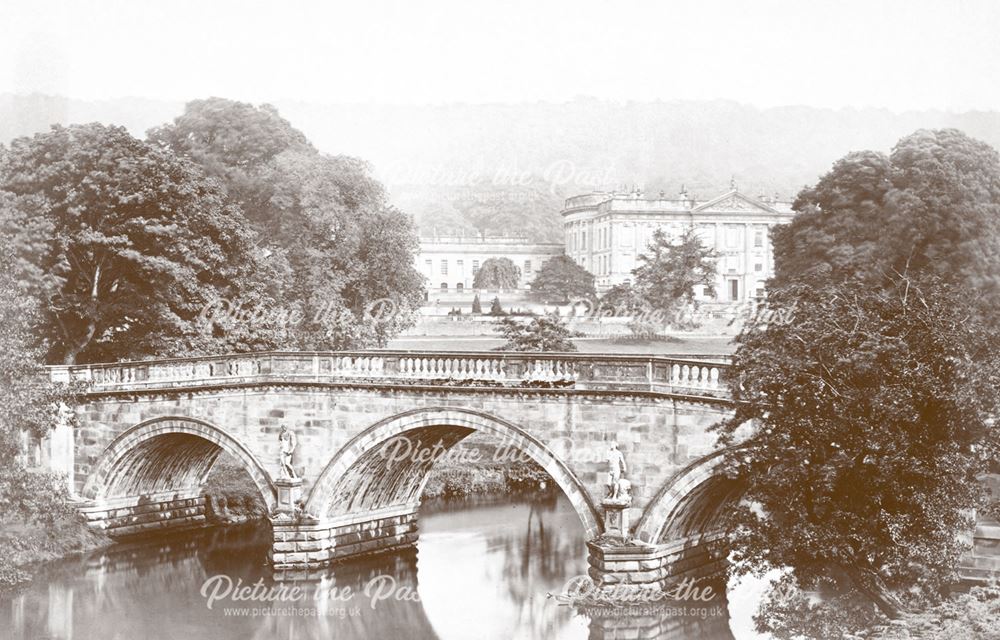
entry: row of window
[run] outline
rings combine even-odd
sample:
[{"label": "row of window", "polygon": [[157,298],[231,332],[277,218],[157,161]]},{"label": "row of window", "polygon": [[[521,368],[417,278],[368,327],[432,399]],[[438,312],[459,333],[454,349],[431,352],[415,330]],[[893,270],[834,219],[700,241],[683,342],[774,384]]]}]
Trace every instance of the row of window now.
[{"label": "row of window", "polygon": [[[744,225],[727,225],[725,227],[725,247],[731,249],[739,248],[741,242],[741,230]],[[611,227],[598,227],[595,232],[597,250],[611,248],[612,242]],[[586,231],[582,230],[578,232],[571,232],[568,237],[569,251],[575,251],[579,249],[585,250],[589,248],[586,241]],[[755,224],[753,231],[753,248],[764,248],[765,229]],[[715,245],[706,236],[708,232],[714,230],[714,225],[708,224],[702,224],[699,229],[702,233],[702,240],[709,246]],[[649,239],[652,237],[652,231],[647,229],[647,233],[641,234]],[[621,238],[624,240],[630,238],[627,233]],[[631,246],[631,240],[626,245]]]},{"label": "row of window", "polygon": [[[611,274],[611,255],[600,255],[594,257],[596,269],[596,275],[602,276]],[[739,270],[739,256],[726,256],[725,261],[725,267],[726,273],[737,273]],[[763,272],[764,264],[757,261],[754,265],[754,272],[760,273]],[[588,268],[586,257],[577,260],[579,264],[585,268]]]},{"label": "row of window", "polygon": [[[448,275],[448,260],[443,258],[440,262],[440,275]],[[523,271],[526,275],[532,273],[532,260],[525,260],[523,264]],[[472,260],[472,275],[475,276],[480,268],[480,260]],[[425,261],[426,272],[433,273],[433,262],[430,258]],[[456,266],[459,271],[462,271],[464,267],[464,260],[458,259],[456,262]]]}]

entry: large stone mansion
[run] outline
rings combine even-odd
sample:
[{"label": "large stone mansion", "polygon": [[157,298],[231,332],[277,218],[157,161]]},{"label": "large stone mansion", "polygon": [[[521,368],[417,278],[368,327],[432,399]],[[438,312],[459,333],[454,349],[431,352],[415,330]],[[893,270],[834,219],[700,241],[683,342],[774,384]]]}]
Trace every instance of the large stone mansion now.
[{"label": "large stone mansion", "polygon": [[776,225],[789,222],[794,214],[789,203],[765,196],[752,197],[742,193],[733,185],[732,189],[710,200],[696,200],[683,191],[676,197],[647,197],[640,193],[597,192],[568,198],[562,211],[565,235],[564,243],[546,244],[510,238],[423,238],[415,266],[426,279],[428,297],[470,290],[480,265],[489,258],[508,257],[521,269],[520,291],[526,291],[544,262],[563,252],[595,276],[595,283],[599,293],[630,280],[639,255],[646,252],[655,230],[662,229],[670,236],[677,237],[687,228],[694,226],[703,243],[719,253],[719,262],[714,297],[703,291],[696,292],[702,301],[734,302],[762,296],[765,282],[774,272],[769,230]]},{"label": "large stone mansion", "polygon": [[715,297],[706,296],[703,291],[696,292],[702,300],[739,301],[762,296],[764,283],[773,274],[773,261],[769,231],[775,225],[789,222],[794,214],[789,203],[762,196],[754,198],[739,192],[734,185],[730,191],[708,201],[697,201],[683,191],[675,198],[659,197],[647,198],[638,193],[621,194],[599,192],[567,198],[563,212],[566,254],[594,275],[598,291],[629,281],[639,255],[645,253],[656,229],[663,229],[670,237],[677,237],[687,228],[694,226],[704,245],[717,251],[719,256]]}]

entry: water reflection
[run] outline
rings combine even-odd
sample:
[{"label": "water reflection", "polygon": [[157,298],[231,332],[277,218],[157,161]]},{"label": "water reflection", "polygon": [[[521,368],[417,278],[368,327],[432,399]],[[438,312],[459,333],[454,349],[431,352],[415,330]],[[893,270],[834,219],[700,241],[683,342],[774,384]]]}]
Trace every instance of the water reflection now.
[{"label": "water reflection", "polygon": [[[319,639],[406,638],[410,639],[525,638],[731,638],[725,613],[706,616],[699,610],[683,616],[675,609],[573,611],[545,595],[560,592],[568,578],[586,573],[585,536],[574,510],[562,496],[533,500],[508,500],[490,503],[436,503],[421,511],[421,537],[417,550],[344,563],[322,570],[275,575],[265,562],[271,534],[267,527],[255,526],[199,531],[160,540],[123,544],[83,558],[55,563],[38,571],[38,578],[18,595],[6,598],[0,609],[0,629],[7,629],[14,640],[49,638],[64,640],[115,639]],[[303,595],[291,602],[248,602],[222,598],[209,609],[200,589],[207,578],[222,574],[245,585],[296,585]]]}]

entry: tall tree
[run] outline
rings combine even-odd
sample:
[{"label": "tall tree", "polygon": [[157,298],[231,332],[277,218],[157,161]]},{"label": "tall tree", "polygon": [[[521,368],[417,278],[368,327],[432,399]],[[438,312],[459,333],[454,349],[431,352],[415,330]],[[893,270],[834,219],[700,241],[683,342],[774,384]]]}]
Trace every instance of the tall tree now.
[{"label": "tall tree", "polygon": [[51,347],[49,357],[67,363],[180,352],[202,338],[194,324],[202,308],[214,298],[239,296],[242,283],[254,274],[253,235],[237,207],[228,204],[216,182],[205,177],[198,167],[130,136],[124,128],[90,125],[52,128],[50,132],[14,141],[0,168],[0,191],[6,191],[2,226],[8,230],[29,222],[31,227],[16,234],[19,273],[46,302],[46,321],[40,326]]},{"label": "tall tree", "polygon": [[982,323],[969,321],[973,306],[966,293],[940,282],[913,283],[898,279],[892,287],[877,288],[856,280],[821,288],[796,283],[770,292],[769,310],[788,310],[787,322],[749,323],[738,339],[730,387],[737,402],[735,416],[722,426],[722,445],[740,445],[727,456],[728,472],[747,484],[746,502],[731,512],[733,550],[745,569],[762,571],[777,567],[791,567],[800,585],[811,590],[831,581],[864,594],[890,615],[905,606],[898,594],[929,595],[947,582],[964,548],[958,534],[970,526],[969,511],[985,504],[985,495],[976,478],[1000,452],[1000,433],[992,426],[1000,408],[1000,339]]},{"label": "tall tree", "polygon": [[985,300],[996,301],[1000,295],[1000,157],[995,149],[954,129],[921,130],[899,141],[889,156],[869,151],[851,153],[839,161],[814,187],[804,190],[793,205],[798,214],[791,223],[776,229],[774,243],[776,274],[771,286],[806,280],[823,284],[856,278],[880,287],[903,272],[911,279],[925,273],[978,290]]},{"label": "tall tree", "polygon": [[[851,153],[797,200],[798,217],[775,234],[776,271],[763,312],[744,327],[733,362],[731,387],[738,402],[736,416],[722,427],[723,444],[743,444],[727,455],[728,471],[746,481],[748,502],[730,514],[736,533],[731,539],[744,569],[762,571],[770,567],[791,567],[795,581],[806,589],[833,583],[842,595],[861,594],[891,616],[919,598],[932,598],[949,580],[963,548],[959,535],[971,525],[969,514],[988,500],[975,477],[995,464],[1000,448],[994,423],[1000,408],[1000,363],[993,305],[1000,231],[1000,167],[996,151],[953,130],[920,131],[900,141],[889,158],[872,152]],[[795,616],[813,609],[800,602],[769,608],[760,620],[795,629]]]},{"label": "tall tree", "polygon": [[531,285],[531,296],[544,302],[553,301],[567,302],[571,299],[581,299],[590,300],[596,297],[594,282],[594,276],[569,257],[564,255],[559,255],[546,261],[539,270]]},{"label": "tall tree", "polygon": [[250,104],[219,98],[189,101],[184,112],[171,123],[149,130],[147,137],[150,142],[188,158],[203,168],[208,174],[221,179],[231,199],[240,205],[248,219],[260,228],[266,228],[274,222],[272,199],[276,197],[274,181],[266,179],[275,159],[285,152],[316,154],[315,150],[301,132],[295,129],[270,105],[255,107]]},{"label": "tall tree", "polygon": [[695,286],[704,285],[709,293],[713,293],[717,267],[717,255],[715,251],[704,246],[693,228],[688,228],[675,241],[660,229],[656,230],[646,253],[639,255],[639,266],[633,270],[634,288],[639,296],[652,308],[659,311],[672,310],[682,303],[693,303],[695,299]]},{"label": "tall tree", "polygon": [[500,258],[490,258],[484,261],[476,274],[473,286],[477,289],[513,289],[517,288],[521,273],[519,268],[508,258],[502,257]]},{"label": "tall tree", "polygon": [[412,263],[418,245],[412,219],[387,204],[383,187],[372,177],[368,163],[352,158],[321,154],[272,107],[213,99],[189,103],[184,114],[172,123],[151,131],[150,139],[203,164],[206,170],[222,178],[231,196],[238,200],[275,262],[285,275],[283,305],[296,310],[303,319],[296,327],[288,345],[309,349],[323,349],[380,346],[409,324],[422,298],[422,280]]}]

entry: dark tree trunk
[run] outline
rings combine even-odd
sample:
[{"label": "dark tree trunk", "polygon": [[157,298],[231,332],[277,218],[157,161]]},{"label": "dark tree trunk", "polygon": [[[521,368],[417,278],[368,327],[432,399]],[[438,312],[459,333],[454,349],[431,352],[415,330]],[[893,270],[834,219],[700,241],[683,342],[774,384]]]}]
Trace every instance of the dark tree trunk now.
[{"label": "dark tree trunk", "polygon": [[841,564],[841,568],[850,579],[855,587],[875,604],[881,612],[891,619],[898,619],[908,610],[900,599],[875,575],[870,572],[861,570],[853,566]]}]

